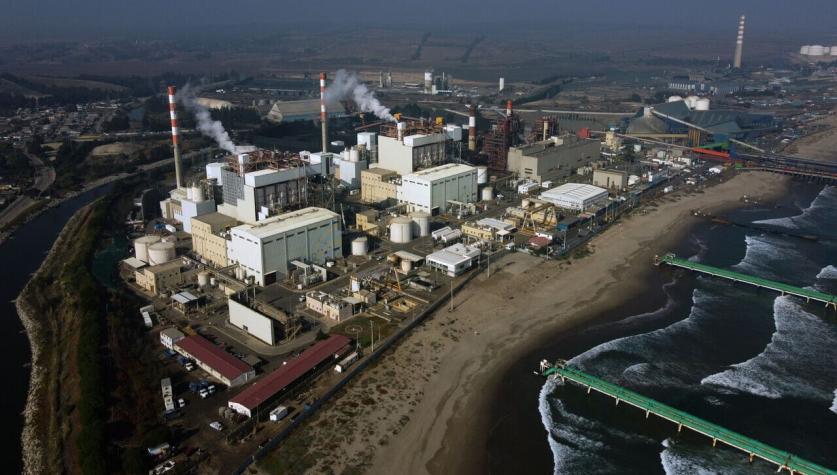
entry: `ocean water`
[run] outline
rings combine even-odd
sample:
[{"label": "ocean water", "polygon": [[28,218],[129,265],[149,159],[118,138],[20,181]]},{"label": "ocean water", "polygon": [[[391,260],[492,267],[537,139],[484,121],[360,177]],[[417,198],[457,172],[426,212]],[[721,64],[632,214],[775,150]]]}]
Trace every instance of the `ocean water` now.
[{"label": "ocean water", "polygon": [[[720,280],[663,268],[671,280],[660,289],[666,297],[657,309],[625,316],[599,330],[607,337],[570,357],[570,365],[833,469],[837,469],[837,333],[837,313],[818,304],[746,286],[736,286]],[[586,391],[570,383],[547,381],[539,394],[539,410],[553,457],[555,473],[663,473],[668,474],[775,473],[775,467],[763,462],[748,463],[745,454],[729,448],[712,448],[711,440],[685,430],[679,435],[674,425],[624,405],[615,407],[612,399]],[[754,223],[758,229],[705,223],[696,227],[677,253],[697,261],[831,293],[837,293],[837,188],[795,182],[779,206],[752,207],[729,213],[734,220]],[[820,240],[812,241],[789,236],[785,232],[820,236]]]}]

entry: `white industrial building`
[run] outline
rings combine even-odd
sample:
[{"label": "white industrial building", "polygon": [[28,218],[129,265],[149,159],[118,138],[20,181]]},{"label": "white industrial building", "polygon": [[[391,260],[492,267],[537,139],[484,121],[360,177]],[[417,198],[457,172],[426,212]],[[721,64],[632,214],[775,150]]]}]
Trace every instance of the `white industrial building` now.
[{"label": "white industrial building", "polygon": [[471,268],[482,252],[476,247],[458,243],[426,256],[425,260],[432,268],[442,270],[449,276],[453,277],[461,274]]},{"label": "white industrial building", "polygon": [[549,202],[561,208],[582,212],[587,210],[605,205],[608,200],[608,191],[602,188],[587,184],[568,183],[558,187],[548,190],[539,196],[541,200]]},{"label": "white industrial building", "polygon": [[277,343],[281,336],[277,331],[277,322],[273,319],[248,306],[243,304],[232,298],[228,299],[229,318],[230,324],[244,331],[265,343],[272,345]]},{"label": "white industrial building", "polygon": [[323,264],[327,261],[342,256],[342,241],[339,215],[324,208],[311,207],[269,218],[256,224],[246,224],[234,227],[230,231],[230,241],[228,247],[228,259],[231,264],[238,264],[243,277],[253,277],[258,284],[263,286],[278,281],[280,275],[287,277],[291,261],[296,260],[318,264]]},{"label": "white industrial building", "polygon": [[216,209],[216,205],[213,199],[207,198],[205,190],[199,185],[195,185],[185,188],[176,188],[170,191],[170,197],[160,202],[162,217],[182,224],[184,231],[191,233],[191,218],[214,212]]},{"label": "white industrial building", "polygon": [[447,164],[423,170],[403,176],[401,184],[397,190],[397,198],[399,203],[405,203],[409,212],[420,211],[435,214],[446,210],[450,201],[473,203],[477,201],[477,168],[462,164]]},{"label": "white industrial building", "polygon": [[[447,151],[446,142],[449,137],[447,133],[434,133],[430,134],[415,134],[406,136],[401,139],[396,137],[378,136],[378,167],[394,171],[402,175],[409,174],[416,170],[431,167],[447,160]],[[398,125],[403,127],[403,122]]]},{"label": "white industrial building", "polygon": [[343,150],[339,158],[334,157],[334,166],[341,183],[349,188],[359,188],[361,184],[361,171],[368,169],[368,162],[365,157],[367,152],[363,151],[363,157],[361,154],[361,150],[355,147]]}]

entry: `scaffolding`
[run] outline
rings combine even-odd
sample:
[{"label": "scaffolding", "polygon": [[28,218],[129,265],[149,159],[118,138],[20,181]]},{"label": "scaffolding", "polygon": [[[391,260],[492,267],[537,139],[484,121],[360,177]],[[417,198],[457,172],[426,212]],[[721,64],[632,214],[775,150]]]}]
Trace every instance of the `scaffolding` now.
[{"label": "scaffolding", "polygon": [[495,122],[488,133],[484,135],[483,146],[483,153],[486,154],[488,167],[497,171],[505,171],[507,167],[508,150],[510,146],[514,146],[520,144],[519,135],[521,128],[521,123],[518,115],[512,115],[503,117]]}]

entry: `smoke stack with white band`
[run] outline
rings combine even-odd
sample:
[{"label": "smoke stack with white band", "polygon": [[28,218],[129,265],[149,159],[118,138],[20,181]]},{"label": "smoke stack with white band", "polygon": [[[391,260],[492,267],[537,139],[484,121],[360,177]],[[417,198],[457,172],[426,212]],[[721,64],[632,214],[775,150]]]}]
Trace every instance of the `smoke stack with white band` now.
[{"label": "smoke stack with white band", "polygon": [[469,129],[468,146],[468,150],[472,152],[476,152],[477,135],[476,122],[476,105],[471,105],[469,109]]},{"label": "smoke stack with white band", "polygon": [[740,16],[736,45],[733,67],[736,68],[741,68],[742,61],[743,45],[744,34],[745,18],[745,14]]},{"label": "smoke stack with white band", "polygon": [[176,183],[177,188],[183,188],[181,166],[181,160],[179,146],[179,130],[177,122],[176,104],[175,100],[176,86],[168,86],[168,97],[170,113],[172,141],[175,167]]},{"label": "smoke stack with white band", "polygon": [[326,72],[320,72],[320,94],[321,98],[320,111],[322,142],[322,152],[328,152],[328,117],[326,107],[325,95],[326,85]]}]

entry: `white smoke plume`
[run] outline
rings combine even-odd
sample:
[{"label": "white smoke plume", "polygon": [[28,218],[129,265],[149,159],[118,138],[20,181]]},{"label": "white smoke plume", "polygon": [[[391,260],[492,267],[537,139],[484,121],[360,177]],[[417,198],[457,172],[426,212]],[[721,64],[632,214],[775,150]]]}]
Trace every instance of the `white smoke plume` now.
[{"label": "white smoke plume", "polygon": [[390,109],[381,104],[374,94],[358,77],[355,73],[340,69],[336,73],[331,84],[327,86],[325,93],[325,98],[328,104],[335,104],[339,101],[347,99],[352,99],[362,112],[371,112],[381,119],[396,122],[396,120],[390,112]]},{"label": "white smoke plume", "polygon": [[175,97],[176,101],[181,103],[189,112],[193,113],[196,120],[196,127],[200,132],[216,141],[220,148],[231,153],[236,153],[236,146],[220,121],[211,119],[211,114],[208,108],[197,102],[197,98],[190,86],[187,85],[177,92]]}]

